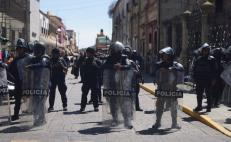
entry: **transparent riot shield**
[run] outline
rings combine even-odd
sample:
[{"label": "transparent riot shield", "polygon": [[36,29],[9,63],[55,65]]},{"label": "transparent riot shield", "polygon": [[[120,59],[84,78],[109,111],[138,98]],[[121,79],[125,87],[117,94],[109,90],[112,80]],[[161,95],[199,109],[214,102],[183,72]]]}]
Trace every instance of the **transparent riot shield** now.
[{"label": "transparent riot shield", "polygon": [[41,126],[45,124],[46,124],[46,112],[47,114],[46,102],[49,92],[50,73],[50,69],[45,67],[39,67],[41,68],[36,68],[32,70],[34,75],[34,79],[31,85],[32,85],[31,87],[32,93],[29,95],[32,95],[32,109],[34,124],[36,126]]},{"label": "transparent riot shield", "polygon": [[0,67],[0,127],[4,126],[8,124],[9,124],[10,120],[10,105],[8,89],[7,77],[6,73],[6,69],[4,67]]},{"label": "transparent riot shield", "polygon": [[32,81],[33,81],[33,76],[34,76],[31,70],[27,69],[26,66],[28,66],[30,63],[33,57],[34,56],[28,55],[27,56],[19,60],[17,64],[18,71],[20,80],[22,81],[21,88],[22,86],[21,106],[19,116],[19,120],[16,121],[16,125],[13,126],[18,127],[24,130],[31,129],[33,125],[33,121],[32,110],[31,106],[32,98],[31,96],[25,94],[25,90],[28,90]]},{"label": "transparent riot shield", "polygon": [[48,67],[39,64],[30,64],[32,59],[25,59],[23,64],[24,66],[23,76],[22,83],[22,92],[21,109],[20,120],[19,118],[20,123],[20,127],[27,129],[35,128],[34,127],[34,126],[38,127],[39,126],[43,126],[46,122],[45,113],[46,115],[46,107],[45,103],[49,92],[50,70]]},{"label": "transparent riot shield", "polygon": [[184,72],[169,68],[169,69],[164,68],[160,68],[157,72],[156,77],[157,77],[156,82],[158,87],[155,91],[156,98],[154,104],[155,104],[154,109],[155,113],[154,117],[154,123],[153,128],[156,129],[162,129],[167,131],[178,130],[181,128],[181,120],[179,114],[179,112],[181,109],[182,104],[183,100],[183,92],[177,89],[177,84],[182,84],[184,79]]},{"label": "transparent riot shield", "polygon": [[231,65],[230,65],[221,73],[221,77],[230,87],[231,85],[231,74],[230,76],[231,69]]},{"label": "transparent riot shield", "polygon": [[134,74],[133,70],[123,70],[118,71],[112,70],[104,70],[103,77],[103,88],[104,102],[106,102],[103,106],[103,122],[106,126],[113,127],[115,126],[123,128],[131,128],[132,124],[132,121],[134,117],[135,96],[134,88],[132,87],[132,83],[134,75]]},{"label": "transparent riot shield", "polygon": [[43,126],[46,122],[46,102],[49,91],[50,72],[50,68],[40,65],[42,66],[35,66],[27,65],[25,71],[26,69],[26,73],[24,76],[22,87],[23,94],[22,101],[22,114],[20,119],[22,123],[21,124],[22,127],[32,128],[36,126],[37,127]]}]

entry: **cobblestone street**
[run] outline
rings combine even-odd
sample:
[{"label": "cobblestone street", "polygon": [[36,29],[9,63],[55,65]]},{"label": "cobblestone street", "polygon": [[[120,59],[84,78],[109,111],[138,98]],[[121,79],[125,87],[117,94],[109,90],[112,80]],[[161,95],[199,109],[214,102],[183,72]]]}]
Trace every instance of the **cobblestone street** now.
[{"label": "cobblestone street", "polygon": [[[219,132],[195,120],[182,112],[179,112],[179,115],[182,121],[181,120],[182,129],[178,131],[179,130],[171,130],[167,128],[162,128],[157,131],[152,130],[151,127],[154,122],[154,102],[155,98],[147,93],[143,90],[141,90],[140,95],[141,107],[145,110],[142,112],[137,112],[134,123],[134,127],[132,130],[112,128],[107,128],[102,125],[102,116],[101,105],[99,112],[93,112],[93,105],[87,105],[86,112],[81,115],[79,111],[80,107],[81,89],[81,84],[77,83],[80,80],[72,79],[74,78],[68,74],[67,78],[68,90],[68,111],[66,112],[61,111],[62,108],[60,96],[58,92],[57,93],[55,105],[55,111],[47,114],[48,122],[43,128],[36,128],[26,131],[17,128],[12,125],[9,127],[0,127],[0,132],[1,142],[70,142],[77,142],[81,141],[96,142],[139,142],[143,141],[148,142],[158,141],[165,142],[170,141],[185,142],[183,141],[219,142],[230,141],[230,139]],[[169,118],[163,117],[162,124],[169,124]]]}]

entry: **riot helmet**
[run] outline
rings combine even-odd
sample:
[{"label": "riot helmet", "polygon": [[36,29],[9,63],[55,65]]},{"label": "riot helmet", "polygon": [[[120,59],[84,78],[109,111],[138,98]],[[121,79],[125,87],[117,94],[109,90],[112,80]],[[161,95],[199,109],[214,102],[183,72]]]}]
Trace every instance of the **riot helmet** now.
[{"label": "riot helmet", "polygon": [[21,57],[25,55],[28,50],[27,44],[24,39],[20,38],[19,38],[16,43],[16,56]]},{"label": "riot helmet", "polygon": [[170,47],[166,47],[162,49],[159,51],[160,56],[162,54],[166,54],[172,57],[174,57],[175,53],[173,49]]},{"label": "riot helmet", "polygon": [[60,56],[60,50],[57,48],[53,48],[55,49],[52,49],[51,55],[52,53],[52,58],[58,59]]},{"label": "riot helmet", "polygon": [[16,43],[16,50],[18,48],[22,48],[27,49],[27,44],[25,40],[21,38],[19,38]]},{"label": "riot helmet", "polygon": [[113,43],[110,47],[110,55],[118,54],[122,54],[123,49],[124,51],[124,46],[121,42],[117,41]]},{"label": "riot helmet", "polygon": [[27,47],[28,51],[31,53],[33,53],[34,49],[34,45],[37,43],[38,43],[40,42],[36,40],[32,42],[28,42]]},{"label": "riot helmet", "polygon": [[33,47],[33,50],[34,56],[39,57],[40,57],[45,54],[45,46],[43,42],[36,42]]},{"label": "riot helmet", "polygon": [[131,54],[132,56],[132,51],[130,46],[129,45],[125,45],[125,49],[123,50],[123,54],[127,55],[130,59]]},{"label": "riot helmet", "polygon": [[201,52],[202,56],[208,56],[210,52],[210,45],[208,43],[204,43],[201,47]]},{"label": "riot helmet", "polygon": [[115,57],[116,57],[120,58],[124,49],[125,49],[124,45],[120,42],[118,41],[115,42],[110,45],[109,51],[110,55],[110,56]]},{"label": "riot helmet", "polygon": [[216,58],[220,58],[223,54],[222,48],[216,48],[212,50],[212,55]]},{"label": "riot helmet", "polygon": [[210,45],[208,43],[204,43],[201,47],[203,49],[210,49]]},{"label": "riot helmet", "polygon": [[93,56],[95,53],[95,49],[88,47],[86,50],[87,55],[88,54],[92,54]]},{"label": "riot helmet", "polygon": [[175,54],[175,53],[172,47],[166,47],[162,49],[159,51],[160,58],[165,62],[172,62],[174,58]]}]

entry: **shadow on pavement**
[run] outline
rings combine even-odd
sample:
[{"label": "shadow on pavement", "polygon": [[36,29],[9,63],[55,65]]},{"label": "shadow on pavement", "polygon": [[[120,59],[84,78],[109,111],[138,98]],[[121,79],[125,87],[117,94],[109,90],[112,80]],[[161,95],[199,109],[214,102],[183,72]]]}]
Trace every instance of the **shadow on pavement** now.
[{"label": "shadow on pavement", "polygon": [[102,125],[104,123],[102,122],[84,122],[82,123],[77,123],[80,124],[93,124]]},{"label": "shadow on pavement", "polygon": [[144,111],[144,114],[152,114],[156,113],[156,110],[147,110],[149,111]]},{"label": "shadow on pavement", "polygon": [[58,110],[53,110],[46,113],[48,113],[59,112],[64,110],[62,109]]},{"label": "shadow on pavement", "polygon": [[17,133],[30,131],[32,128],[33,127],[20,127],[14,126],[12,127],[11,127],[1,130],[0,133]]},{"label": "shadow on pavement", "polygon": [[150,128],[146,130],[137,131],[136,133],[142,135],[165,135],[173,133],[178,131],[180,130],[175,130],[170,128],[162,129],[156,129]]},{"label": "shadow on pavement", "polygon": [[108,127],[93,127],[95,128],[90,128],[77,131],[81,134],[90,135],[95,135],[106,134],[114,132],[118,132],[120,131],[116,131]]},{"label": "shadow on pavement", "polygon": [[14,125],[20,124],[20,122],[12,122],[6,121],[2,121],[0,125],[0,128],[5,126]]},{"label": "shadow on pavement", "polygon": [[227,118],[225,121],[226,124],[231,124],[231,118]]},{"label": "shadow on pavement", "polygon": [[74,105],[81,105],[81,103],[74,103]]},{"label": "shadow on pavement", "polygon": [[84,114],[88,112],[73,111],[71,112],[63,112],[64,115],[68,115],[79,114]]},{"label": "shadow on pavement", "polygon": [[93,112],[96,112],[93,110],[85,111],[81,112],[79,110],[77,111],[68,112],[68,111],[62,113],[65,115],[70,115],[81,114],[85,114]]},{"label": "shadow on pavement", "polygon": [[185,117],[181,119],[186,122],[189,122],[198,121],[192,117]]},{"label": "shadow on pavement", "polygon": [[[81,106],[81,103],[74,103],[74,105],[78,105]],[[105,103],[98,103],[98,105],[103,105]],[[91,103],[87,103],[87,105],[94,105]]]}]

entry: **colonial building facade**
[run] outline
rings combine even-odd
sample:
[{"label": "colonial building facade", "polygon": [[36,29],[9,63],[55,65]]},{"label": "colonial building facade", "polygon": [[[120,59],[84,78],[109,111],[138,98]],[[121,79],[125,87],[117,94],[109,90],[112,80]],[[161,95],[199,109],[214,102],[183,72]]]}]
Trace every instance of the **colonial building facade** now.
[{"label": "colonial building facade", "polygon": [[[113,32],[112,39],[113,41],[118,40],[125,44],[129,44],[134,49],[138,50],[145,60],[146,66],[150,66],[155,60],[159,49],[168,46],[175,48],[176,55],[180,62],[189,70],[189,65],[194,50],[200,47],[203,42],[208,42],[214,47],[226,47],[231,45],[231,40],[229,40],[231,35],[231,24],[230,20],[231,16],[231,11],[229,7],[231,6],[231,1],[227,0],[118,0],[113,10],[112,18],[113,22]],[[149,72],[153,72],[149,68]]]},{"label": "colonial building facade", "polygon": [[77,39],[76,32],[73,30],[68,30],[66,31],[67,33],[67,42],[68,40],[67,44],[67,48],[72,52],[77,52],[78,51],[77,44]]}]

